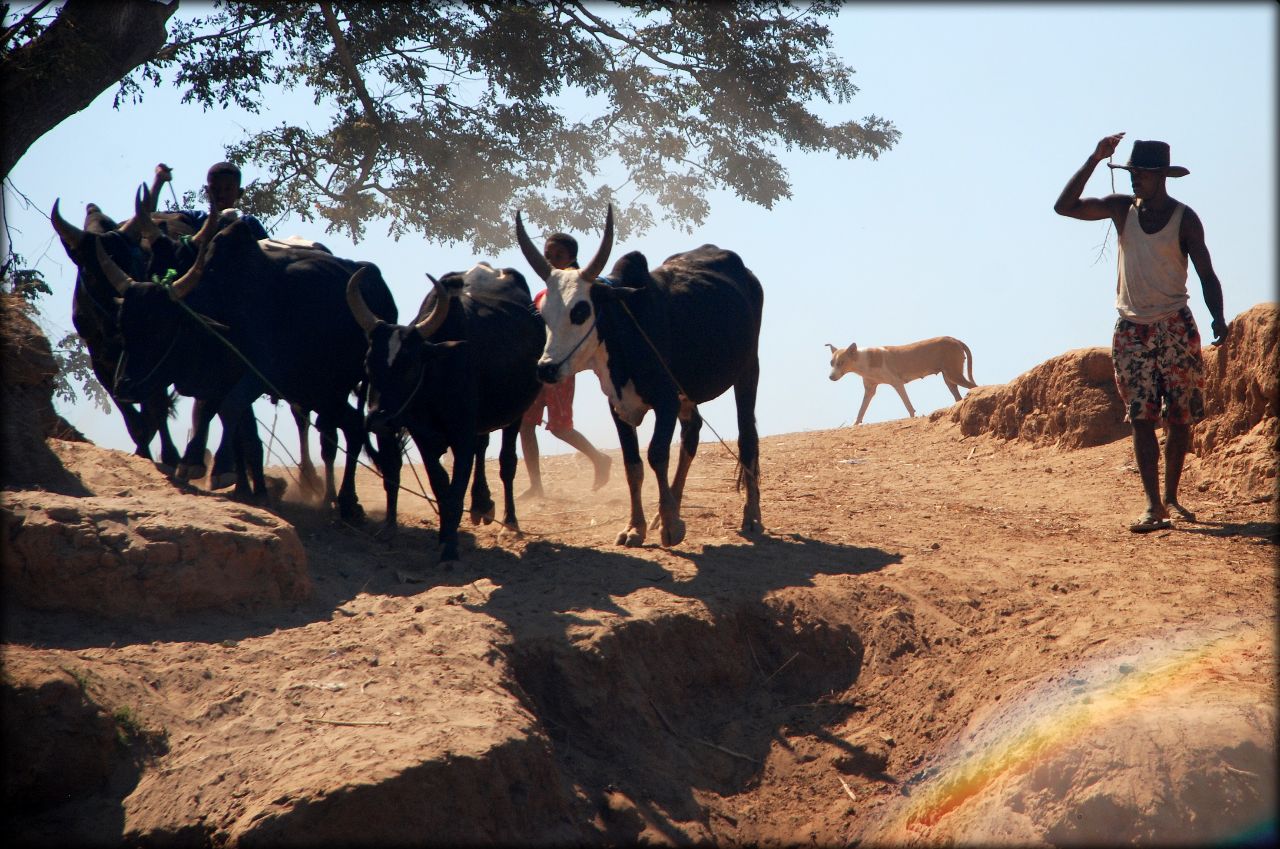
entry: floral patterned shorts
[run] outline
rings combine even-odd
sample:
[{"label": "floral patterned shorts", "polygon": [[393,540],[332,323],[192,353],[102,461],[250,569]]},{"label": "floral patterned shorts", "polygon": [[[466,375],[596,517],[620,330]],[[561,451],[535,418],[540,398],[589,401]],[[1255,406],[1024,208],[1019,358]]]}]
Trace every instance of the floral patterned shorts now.
[{"label": "floral patterned shorts", "polygon": [[1116,385],[1126,409],[1126,420],[1173,424],[1191,424],[1205,418],[1203,394],[1204,374],[1200,336],[1190,309],[1185,307],[1175,315],[1151,324],[1139,324],[1120,317],[1117,321],[1113,335],[1112,352]]}]

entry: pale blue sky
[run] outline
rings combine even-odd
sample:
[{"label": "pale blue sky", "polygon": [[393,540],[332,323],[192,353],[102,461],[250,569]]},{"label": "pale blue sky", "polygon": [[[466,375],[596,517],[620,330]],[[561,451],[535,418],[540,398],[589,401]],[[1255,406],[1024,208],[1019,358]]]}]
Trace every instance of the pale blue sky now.
[{"label": "pale blue sky", "polygon": [[[896,345],[943,334],[962,338],[973,350],[978,384],[1004,383],[1068,349],[1108,345],[1114,320],[1115,238],[1105,222],[1087,223],[1056,216],[1051,206],[1064,185],[1104,134],[1127,132],[1115,161],[1124,162],[1134,139],[1164,139],[1191,176],[1169,182],[1170,193],[1198,211],[1224,292],[1228,320],[1259,302],[1275,300],[1277,7],[1274,3],[1146,5],[846,5],[833,25],[835,50],[856,69],[860,94],[849,104],[821,108],[830,120],[880,115],[896,122],[902,140],[877,161],[784,153],[794,196],[769,211],[743,203],[727,192],[713,197],[711,215],[693,235],[658,226],[614,251],[641,250],[652,263],[709,241],[738,251],[766,288],[758,423],[764,436],[851,424],[863,389],[855,375],[830,383],[826,344]],[[54,342],[69,330],[74,270],[46,220],[55,197],[74,223],[91,200],[122,220],[130,214],[133,192],[161,160],[174,167],[178,192],[199,188],[206,168],[249,128],[276,123],[278,112],[257,116],[182,105],[174,89],[150,90],[143,105],[111,109],[111,91],[45,136],[24,156],[5,187],[6,228],[19,253],[44,272],[55,294],[42,302],[43,324]],[[414,313],[428,286],[423,274],[461,270],[482,259],[531,273],[515,247],[495,257],[407,238],[395,243],[375,222],[361,243],[288,220],[274,231],[323,239],[337,254],[379,264],[404,315]],[[579,374],[575,412],[579,429],[601,448],[615,449],[618,441],[595,377]],[[133,450],[119,417],[84,403],[59,408],[67,419],[102,446]],[[918,414],[952,403],[940,376],[907,385]],[[731,393],[702,407],[704,416],[726,439],[737,436]],[[886,388],[871,402],[867,422],[906,416],[898,396]],[[1193,271],[1191,307],[1207,338],[1209,318]],[[1112,192],[1111,172],[1103,165],[1088,184],[1086,196]],[[296,444],[291,419],[282,408],[277,436]],[[548,434],[540,435],[544,454],[569,450]],[[598,233],[578,234],[584,255],[595,251]],[[258,417],[269,426],[275,413],[267,401],[258,401]],[[174,436],[183,438],[189,417],[185,405]],[[1127,175],[1118,171],[1114,190],[1128,192]],[[249,164],[245,180],[264,176]]]}]

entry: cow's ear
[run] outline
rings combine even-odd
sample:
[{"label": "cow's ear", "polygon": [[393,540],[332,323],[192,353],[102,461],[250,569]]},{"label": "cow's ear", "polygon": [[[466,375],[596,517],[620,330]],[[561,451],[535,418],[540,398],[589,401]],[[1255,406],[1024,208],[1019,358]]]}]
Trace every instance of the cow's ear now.
[{"label": "cow's ear", "polygon": [[592,288],[593,298],[605,302],[617,302],[624,303],[640,295],[644,290],[628,286],[603,284],[596,282]]},{"label": "cow's ear", "polygon": [[851,342],[847,350],[852,353],[857,351],[857,346],[855,342]]},{"label": "cow's ear", "polygon": [[651,280],[647,261],[643,254],[637,251],[632,251],[621,257],[615,264],[608,278],[618,287],[643,288],[649,285]]},{"label": "cow's ear", "polygon": [[455,356],[466,352],[469,343],[464,340],[453,340],[435,343],[423,341],[424,351],[431,356],[444,357]]}]

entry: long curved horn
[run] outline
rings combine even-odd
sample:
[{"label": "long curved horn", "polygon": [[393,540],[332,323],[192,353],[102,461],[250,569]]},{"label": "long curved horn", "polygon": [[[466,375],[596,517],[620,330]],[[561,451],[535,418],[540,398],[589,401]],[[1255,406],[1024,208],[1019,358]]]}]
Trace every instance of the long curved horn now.
[{"label": "long curved horn", "polygon": [[191,268],[172,284],[169,293],[174,300],[183,300],[192,293],[199,283],[203,274],[208,246],[206,242],[198,242],[198,250],[196,259]]},{"label": "long curved horn", "polygon": [[519,245],[526,259],[541,279],[545,282],[548,278],[552,270],[550,264],[543,255],[532,243],[523,225],[520,213],[518,210],[515,219],[516,231]]},{"label": "long curved horn", "polygon": [[97,261],[104,275],[118,293],[123,296],[135,281],[116,264],[107,253],[103,247],[100,239],[95,239],[94,242]]},{"label": "long curved horn", "polygon": [[60,214],[59,207],[60,199],[56,199],[51,212],[51,222],[55,230],[63,242],[72,249],[78,249],[85,235],[84,231],[67,222]]},{"label": "long curved horn", "polygon": [[435,333],[442,326],[449,311],[454,295],[443,287],[437,279],[428,274],[429,278],[433,284],[436,300],[431,312],[419,322],[414,325],[421,337],[425,340]]},{"label": "long curved horn", "polygon": [[362,266],[352,276],[349,280],[346,289],[346,297],[348,305],[357,323],[367,337],[378,323],[378,318],[367,305],[361,293],[360,288],[367,271],[367,266]]},{"label": "long curved horn", "polygon": [[603,270],[612,248],[614,235],[612,205],[608,204],[606,220],[601,244],[596,254],[588,264],[580,273],[580,279],[591,280],[597,277]]},{"label": "long curved horn", "polygon": [[149,249],[160,233],[150,214],[150,191],[144,182],[135,194],[135,215],[120,228],[120,232],[140,242],[144,248]]}]

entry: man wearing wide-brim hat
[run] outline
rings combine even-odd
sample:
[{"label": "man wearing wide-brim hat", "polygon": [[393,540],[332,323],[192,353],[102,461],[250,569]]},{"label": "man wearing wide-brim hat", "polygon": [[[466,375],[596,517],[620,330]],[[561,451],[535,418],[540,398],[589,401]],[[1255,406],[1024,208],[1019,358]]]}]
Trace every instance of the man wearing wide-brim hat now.
[{"label": "man wearing wide-brim hat", "polygon": [[[1112,352],[1116,384],[1133,428],[1133,446],[1147,501],[1146,511],[1129,528],[1136,533],[1170,527],[1170,517],[1193,523],[1196,517],[1178,502],[1177,492],[1193,424],[1204,418],[1204,371],[1198,330],[1188,304],[1187,259],[1194,265],[1211,318],[1215,344],[1222,344],[1228,335],[1221,285],[1214,271],[1200,219],[1192,209],[1167,195],[1165,180],[1189,175],[1188,168],[1170,164],[1170,145],[1160,141],[1135,141],[1127,164],[1109,166],[1129,171],[1134,194],[1113,194],[1103,198],[1080,197],[1097,164],[1113,155],[1125,133],[1118,133],[1101,139],[1088,159],[1067,184],[1053,207],[1058,214],[1087,221],[1111,219],[1120,238],[1116,305],[1119,315],[1113,335]],[[1159,445],[1155,429],[1162,420],[1166,428],[1164,497],[1159,484]]]}]

